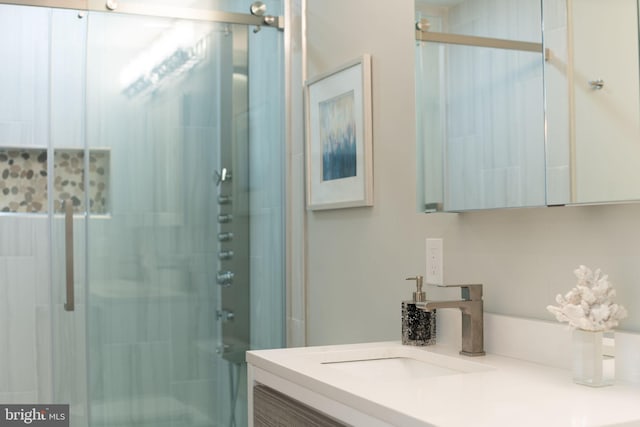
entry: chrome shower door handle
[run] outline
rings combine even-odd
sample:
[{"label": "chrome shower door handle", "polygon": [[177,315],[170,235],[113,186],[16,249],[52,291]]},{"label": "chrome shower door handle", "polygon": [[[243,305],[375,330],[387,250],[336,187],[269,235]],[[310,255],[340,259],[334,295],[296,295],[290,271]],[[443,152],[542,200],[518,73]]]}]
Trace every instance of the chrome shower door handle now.
[{"label": "chrome shower door handle", "polygon": [[74,311],[74,259],[73,236],[73,203],[70,199],[65,202],[65,248],[66,270],[66,301],[63,308],[67,311]]}]

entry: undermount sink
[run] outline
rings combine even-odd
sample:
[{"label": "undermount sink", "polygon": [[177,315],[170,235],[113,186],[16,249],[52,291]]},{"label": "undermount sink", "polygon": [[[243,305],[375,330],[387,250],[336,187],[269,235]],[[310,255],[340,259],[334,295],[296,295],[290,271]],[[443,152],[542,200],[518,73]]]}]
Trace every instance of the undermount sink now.
[{"label": "undermount sink", "polygon": [[407,346],[373,346],[369,348],[361,348],[357,350],[315,353],[312,357],[325,368],[351,376],[369,379],[391,381],[398,381],[488,371],[494,369],[474,361],[465,360],[463,356],[452,356],[429,351],[424,348]]},{"label": "undermount sink", "polygon": [[360,376],[372,379],[385,380],[394,380],[406,378],[415,379],[464,373],[462,371],[451,369],[414,359],[403,357],[395,357],[391,358],[362,360],[324,363],[332,368],[353,375]]}]

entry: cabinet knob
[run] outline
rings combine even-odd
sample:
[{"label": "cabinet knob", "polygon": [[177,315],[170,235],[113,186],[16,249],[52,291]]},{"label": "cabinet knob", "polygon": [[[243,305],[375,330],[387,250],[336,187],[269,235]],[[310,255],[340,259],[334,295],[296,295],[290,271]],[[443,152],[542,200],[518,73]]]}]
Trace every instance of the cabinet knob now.
[{"label": "cabinet knob", "polygon": [[593,90],[600,90],[604,87],[604,83],[605,84],[603,79],[598,79],[594,80],[591,80],[588,82],[590,86]]}]

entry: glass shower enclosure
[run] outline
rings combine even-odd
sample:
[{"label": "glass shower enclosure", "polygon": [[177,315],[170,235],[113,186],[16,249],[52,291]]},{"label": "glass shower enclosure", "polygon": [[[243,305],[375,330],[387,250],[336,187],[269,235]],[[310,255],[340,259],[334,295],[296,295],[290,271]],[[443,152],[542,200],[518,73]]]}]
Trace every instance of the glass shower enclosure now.
[{"label": "glass shower enclosure", "polygon": [[[232,10],[248,10],[250,5],[230,3],[225,11],[185,8],[182,1],[160,7],[151,2],[121,2],[121,9],[77,9],[60,0],[61,7],[0,4],[0,177],[0,338],[12,345],[0,350],[0,403],[70,403],[71,426],[112,427],[123,426],[240,426],[246,424],[246,376],[243,353],[250,348],[282,347],[284,342],[283,82],[283,44],[280,30],[254,24],[261,19]],[[271,1],[268,11],[277,16],[283,5]]]}]

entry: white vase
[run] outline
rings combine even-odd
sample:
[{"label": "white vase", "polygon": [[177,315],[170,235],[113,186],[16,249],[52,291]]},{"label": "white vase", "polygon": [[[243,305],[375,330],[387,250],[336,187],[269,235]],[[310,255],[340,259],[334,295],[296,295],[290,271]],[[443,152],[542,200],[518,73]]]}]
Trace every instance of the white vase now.
[{"label": "white vase", "polygon": [[613,384],[615,379],[615,363],[613,347],[613,332],[594,331],[590,331],[575,329],[572,334],[573,348],[573,378],[575,383],[596,387],[604,386]]}]

